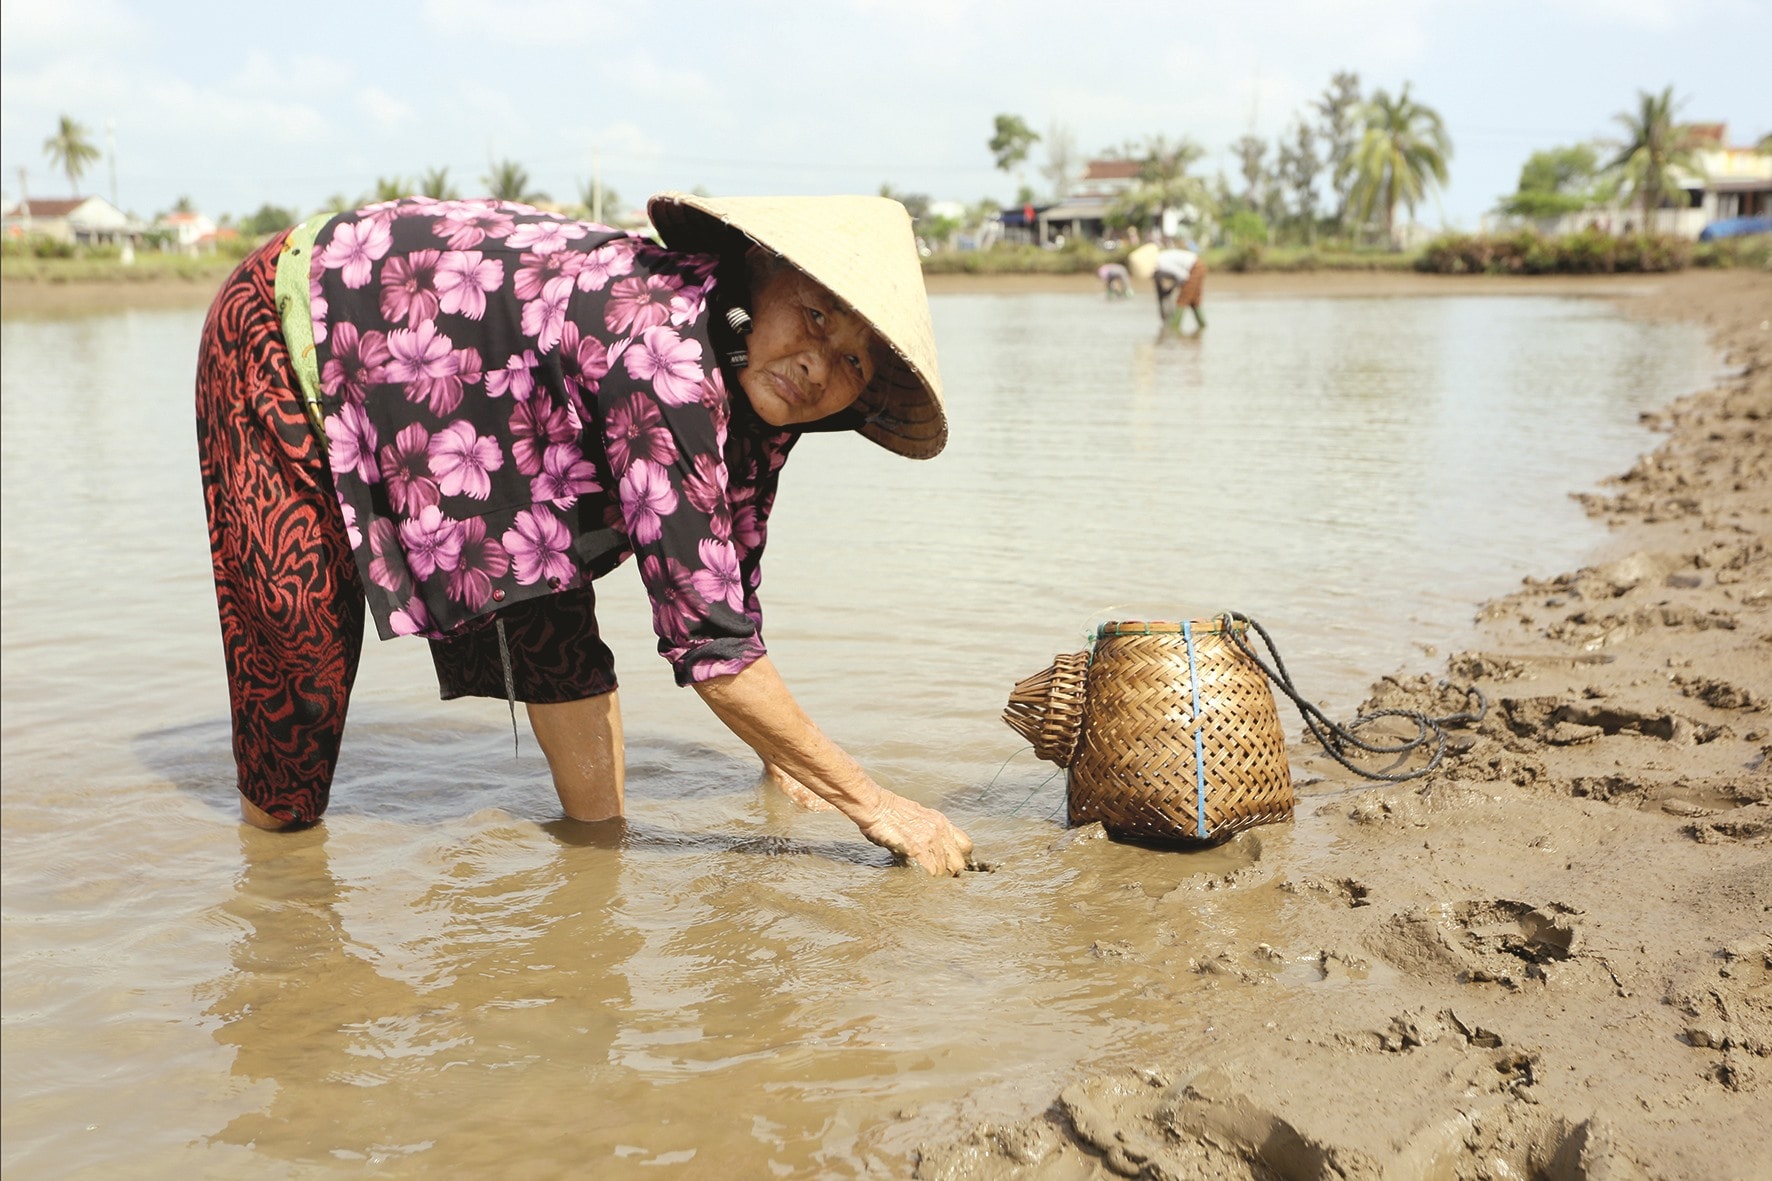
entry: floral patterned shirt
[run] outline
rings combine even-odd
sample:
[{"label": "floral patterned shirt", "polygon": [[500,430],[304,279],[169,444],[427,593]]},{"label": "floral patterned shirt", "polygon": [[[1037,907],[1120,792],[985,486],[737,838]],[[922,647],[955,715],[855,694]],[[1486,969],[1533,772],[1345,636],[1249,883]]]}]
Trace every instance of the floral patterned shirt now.
[{"label": "floral patterned shirt", "polygon": [[742,396],[732,398],[710,338],[716,259],[666,250],[651,241],[511,203],[408,198],[337,216],[319,234],[311,257],[310,295],[329,463],[378,634],[447,637],[514,603],[583,585],[637,553],[662,653],[682,684],[738,671],[762,655],[759,564],[778,473],[796,436],[761,423]]}]

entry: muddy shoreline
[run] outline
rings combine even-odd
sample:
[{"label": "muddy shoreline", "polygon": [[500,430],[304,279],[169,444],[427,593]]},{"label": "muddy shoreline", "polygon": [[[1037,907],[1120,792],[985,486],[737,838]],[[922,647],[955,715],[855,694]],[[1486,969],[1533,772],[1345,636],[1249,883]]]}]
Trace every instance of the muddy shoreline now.
[{"label": "muddy shoreline", "polygon": [[[1628,316],[1696,319],[1710,332],[1726,367],[1720,382],[1653,417],[1667,438],[1628,472],[1577,496],[1613,533],[1590,567],[1535,579],[1479,610],[1480,644],[1416,675],[1385,678],[1368,703],[1450,712],[1460,704],[1444,683],[1476,683],[1491,703],[1483,723],[1455,733],[1445,765],[1423,781],[1376,788],[1299,743],[1289,752],[1301,795],[1294,826],[1316,828],[1315,840],[1267,841],[1254,867],[1222,880],[1195,878],[1152,906],[1150,932],[1109,934],[1160,974],[1198,976],[1210,986],[1208,1048],[1144,1045],[1117,1071],[1078,1078],[1023,1120],[978,1126],[922,1147],[917,1176],[934,1181],[1017,1178],[1761,1178],[1772,1176],[1772,897],[1772,330],[1772,275],[1689,271],[1678,275],[1553,282],[1557,293],[1613,297]],[[1264,943],[1229,928],[1209,946],[1166,947],[1164,907],[1232,897],[1273,917]],[[1209,294],[1407,294],[1418,276],[1214,276]],[[1501,283],[1551,294],[1537,279]]]}]

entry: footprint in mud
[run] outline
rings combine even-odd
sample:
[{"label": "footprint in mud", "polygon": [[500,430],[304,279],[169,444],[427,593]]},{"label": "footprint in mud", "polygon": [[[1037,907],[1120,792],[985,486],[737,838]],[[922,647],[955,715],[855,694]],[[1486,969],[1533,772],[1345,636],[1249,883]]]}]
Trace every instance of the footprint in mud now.
[{"label": "footprint in mud", "polygon": [[[1267,1096],[1240,1086],[1219,1071],[1204,1070],[1182,1084],[1171,1084],[1162,1070],[1142,1070],[1095,1077],[1066,1088],[1047,1115],[1008,1126],[982,1125],[960,1143],[922,1148],[915,1176],[923,1181],[975,1181],[1111,1175],[1144,1178],[1213,1178],[1217,1181],[1313,1181],[1325,1177],[1554,1177],[1562,1181],[1645,1181],[1646,1175],[1609,1126],[1598,1119],[1572,1120],[1535,1102],[1512,1096],[1477,1110],[1455,1109],[1413,1133],[1392,1160],[1361,1146],[1344,1110],[1296,1104],[1295,1096]],[[1529,1078],[1532,1064],[1512,1063]]]},{"label": "footprint in mud", "polygon": [[1418,908],[1398,912],[1379,926],[1367,940],[1372,951],[1402,971],[1430,978],[1452,977],[1463,983],[1498,983],[1509,989],[1519,989],[1528,978],[1548,982],[1547,966],[1574,958],[1580,950],[1580,934],[1574,919],[1581,912],[1554,901],[1541,907],[1507,899],[1460,903],[1439,919]]},{"label": "footprint in mud", "polygon": [[1286,892],[1305,896],[1349,908],[1356,908],[1369,905],[1370,890],[1366,885],[1352,878],[1343,878],[1328,880],[1316,878],[1283,881],[1279,888]]}]

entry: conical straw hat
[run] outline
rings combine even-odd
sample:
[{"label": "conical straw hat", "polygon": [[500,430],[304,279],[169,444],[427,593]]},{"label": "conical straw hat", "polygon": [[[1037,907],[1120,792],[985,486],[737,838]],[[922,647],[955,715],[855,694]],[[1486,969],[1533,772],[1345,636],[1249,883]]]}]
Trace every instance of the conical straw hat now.
[{"label": "conical straw hat", "polygon": [[1146,243],[1132,250],[1125,261],[1131,275],[1136,279],[1145,280],[1152,278],[1155,274],[1156,264],[1160,249],[1155,243]]},{"label": "conical straw hat", "polygon": [[732,229],[775,253],[825,287],[867,321],[888,346],[888,355],[855,406],[867,416],[858,432],[891,451],[915,459],[931,458],[945,447],[947,428],[928,302],[910,217],[899,201],[872,196],[809,196],[714,198],[667,191],[649,199],[648,216],[667,247],[687,252],[717,253],[730,247]]}]

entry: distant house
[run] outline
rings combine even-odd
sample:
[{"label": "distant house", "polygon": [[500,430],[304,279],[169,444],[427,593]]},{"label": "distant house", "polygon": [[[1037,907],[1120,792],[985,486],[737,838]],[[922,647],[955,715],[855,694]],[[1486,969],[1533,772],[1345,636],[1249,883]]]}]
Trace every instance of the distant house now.
[{"label": "distant house", "polygon": [[58,242],[80,245],[134,245],[140,242],[142,227],[138,222],[103,198],[94,196],[68,199],[24,199],[5,211],[3,217],[4,232],[8,238],[45,237]]},{"label": "distant house", "polygon": [[[1109,234],[1106,219],[1114,203],[1138,185],[1143,168],[1142,161],[1115,158],[1088,160],[1082,179],[1074,184],[1064,200],[1036,211],[1037,240],[1043,244],[1059,242],[1067,238],[1103,239]],[[1165,211],[1163,224],[1155,228],[1158,233],[1172,237],[1183,237],[1186,224],[1197,220],[1197,210],[1170,209]]]},{"label": "distant house", "polygon": [[[1651,231],[1697,240],[1707,226],[1719,221],[1772,216],[1772,158],[1752,147],[1727,147],[1727,128],[1725,123],[1696,124],[1694,129],[1701,145],[1696,155],[1702,176],[1678,169],[1673,173],[1681,195],[1668,199],[1648,218]],[[1627,197],[1610,206],[1589,208],[1537,223],[1542,231],[1553,234],[1571,233],[1591,227],[1618,233],[1645,229],[1641,208]]]},{"label": "distant house", "polygon": [[217,224],[205,215],[195,212],[173,212],[161,216],[152,227],[164,235],[170,248],[189,254],[196,254],[215,247],[217,231]]}]

